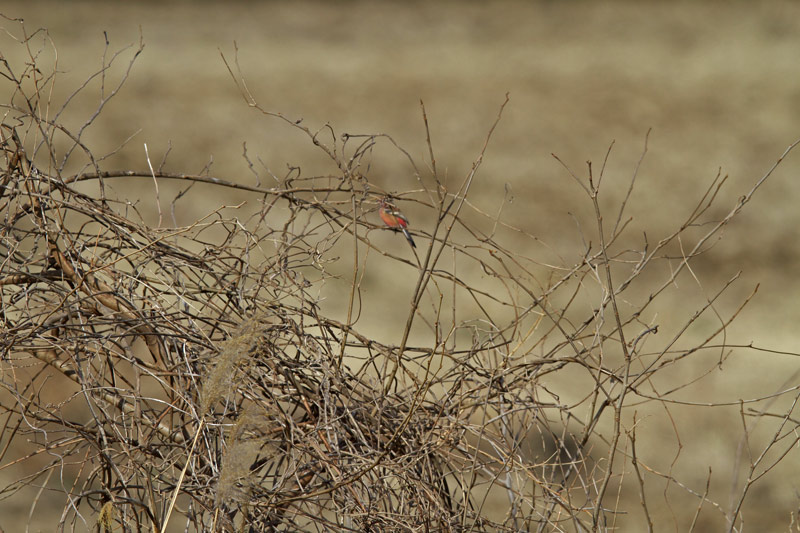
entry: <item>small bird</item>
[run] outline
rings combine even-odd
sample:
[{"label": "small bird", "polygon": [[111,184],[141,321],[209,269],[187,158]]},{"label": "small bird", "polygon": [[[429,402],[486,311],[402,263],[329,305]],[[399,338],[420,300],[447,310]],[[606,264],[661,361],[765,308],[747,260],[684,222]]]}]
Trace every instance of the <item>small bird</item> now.
[{"label": "small bird", "polygon": [[386,198],[382,198],[380,201],[379,214],[383,222],[389,227],[397,231],[401,231],[409,242],[413,248],[417,248],[414,241],[407,229],[409,222],[407,218],[398,210],[392,205],[388,203]]}]

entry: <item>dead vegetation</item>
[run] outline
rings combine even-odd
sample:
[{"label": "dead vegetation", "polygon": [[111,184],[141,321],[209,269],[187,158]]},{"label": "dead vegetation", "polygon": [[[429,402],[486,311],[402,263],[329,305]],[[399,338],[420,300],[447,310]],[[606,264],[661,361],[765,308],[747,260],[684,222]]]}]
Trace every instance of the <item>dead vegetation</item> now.
[{"label": "dead vegetation", "polygon": [[[762,399],[757,411],[741,406],[745,439],[756,420],[775,430],[751,451],[745,483],[725,502],[640,458],[640,413],[655,407],[669,412],[679,391],[708,376],[704,373],[661,382],[658,378],[681,362],[711,352],[723,361],[742,348],[725,344],[725,335],[739,311],[722,317],[714,304],[736,277],[714,290],[700,309],[678,309],[668,330],[652,318],[664,295],[748,203],[775,166],[719,218],[711,208],[726,179],[718,175],[667,236],[629,248],[626,207],[639,170],[634,168],[625,200],[611,212],[601,208],[605,163],[567,172],[580,184],[595,221],[574,264],[544,265],[495,236],[499,213],[488,232],[466,216],[470,190],[504,109],[503,104],[470,171],[456,188],[441,181],[431,141],[424,166],[386,135],[337,135],[331,125],[312,131],[300,121],[261,108],[233,59],[225,62],[247,105],[282,127],[298,130],[331,160],[331,173],[305,177],[297,167],[278,177],[245,159],[256,180],[169,173],[152,164],[145,171],[108,170],[81,137],[129,74],[120,54],[107,53],[95,78],[102,80],[98,110],[76,131],[58,121],[65,104],[47,100],[58,73],[37,68],[37,51],[20,23],[20,44],[32,51],[24,66],[0,61],[7,100],[3,105],[0,234],[2,314],[2,431],[0,469],[26,471],[0,488],[4,502],[22,499],[33,515],[44,491],[57,493],[63,508],[57,530],[165,531],[168,526],[200,531],[586,531],[657,527],[658,509],[680,492],[692,503],[691,530],[704,521],[742,530],[741,508],[753,485],[791,459],[798,440],[794,386]],[[159,202],[157,223],[138,213],[136,204],[110,194],[105,184],[118,179],[185,182],[190,187],[243,189],[258,197],[255,211],[223,206],[188,225],[167,227]],[[427,223],[411,226],[419,247],[414,251],[400,238],[384,248],[376,201],[388,193]],[[359,330],[360,310],[367,298],[406,309],[398,344],[385,343]],[[415,190],[384,190],[369,180],[370,157],[379,149],[399,152],[414,170]],[[399,302],[363,290],[364,275],[392,277],[388,265],[415,276],[414,290]],[[323,311],[325,284],[344,279],[348,288],[337,317]],[[708,316],[714,325],[697,343],[685,333]],[[107,88],[104,79],[110,68],[124,71],[119,86]],[[769,398],[784,400],[780,411],[770,412]]]}]

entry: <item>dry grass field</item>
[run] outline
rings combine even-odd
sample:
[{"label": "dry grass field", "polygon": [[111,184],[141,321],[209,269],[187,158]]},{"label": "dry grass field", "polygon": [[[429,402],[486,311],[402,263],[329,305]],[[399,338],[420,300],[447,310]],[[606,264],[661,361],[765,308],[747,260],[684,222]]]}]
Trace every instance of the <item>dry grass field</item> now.
[{"label": "dry grass field", "polygon": [[[728,176],[709,218],[722,219],[800,135],[800,4],[793,2],[524,1],[460,2],[71,2],[6,0],[0,10],[6,17],[23,18],[28,33],[45,27],[58,55],[45,43],[41,60],[62,72],[50,98],[59,104],[101,66],[107,38],[109,54],[123,50],[106,82],[109,88],[120,80],[141,39],[145,46],[124,85],[83,137],[95,154],[115,152],[102,162],[103,169],[147,169],[147,157],[167,171],[203,174],[252,185],[254,179],[242,154],[279,177],[299,165],[304,176],[336,172],[307,139],[281,121],[248,108],[221,57],[235,58],[249,89],[263,107],[327,134],[387,134],[424,168],[431,163],[419,100],[424,101],[438,171],[454,188],[468,174],[508,92],[510,99],[483,158],[464,216],[488,233],[499,211],[503,214],[495,238],[546,265],[571,265],[580,260],[594,216],[591,202],[564,166],[585,179],[588,160],[598,172],[613,142],[604,173],[602,207],[618,209],[648,139],[627,214],[633,218],[623,242],[633,248],[658,242],[686,218],[719,172]],[[707,494],[720,507],[703,509],[694,531],[726,530],[725,514],[741,489],[747,469],[776,430],[766,418],[746,430],[753,440],[743,443],[748,409],[786,415],[797,393],[745,404],[800,385],[798,348],[800,245],[800,152],[788,156],[721,236],[664,297],[669,304],[642,320],[668,329],[691,315],[738,273],[742,274],[714,305],[718,317],[729,317],[758,286],[757,293],[727,330],[724,341],[731,346],[753,344],[775,353],[730,349],[706,354],[664,374],[656,388],[711,372],[655,408],[644,405],[638,415],[638,453],[653,469],[647,502],[656,530],[688,531],[698,504],[693,494]],[[747,530],[800,531],[800,447],[788,434],[783,461],[752,486],[741,512]],[[365,304],[360,330],[388,343],[398,343],[408,295],[416,278],[401,267],[391,272],[369,272],[364,279]],[[158,191],[166,226],[189,224],[224,204],[258,203],[251,193],[197,188],[172,208],[169,202],[186,185],[162,182]],[[419,189],[411,165],[397,150],[377,149],[362,172],[388,192],[402,193]],[[51,502],[57,514],[29,516],[31,492],[0,500],[0,529],[31,521],[31,531],[51,531],[64,504],[57,493]],[[159,219],[153,181],[109,180],[106,186],[135,203],[148,220]],[[325,286],[323,309],[334,317],[345,317],[349,266],[330,266],[344,281]],[[0,19],[0,53],[10,64],[25,62],[18,23]],[[61,120],[76,127],[99,105],[98,81],[71,103]],[[622,531],[645,531],[637,492],[623,489],[615,496],[629,512],[615,524]],[[562,402],[579,398],[567,372],[551,385],[563,391]],[[720,325],[713,315],[694,324],[691,332],[698,340]],[[423,209],[403,206],[416,230],[431,227]],[[403,240],[392,234],[373,237],[388,247]],[[489,501],[499,517],[506,513],[507,499]],[[659,477],[668,473],[685,485],[685,491]],[[32,49],[43,47],[43,32],[29,42]]]}]

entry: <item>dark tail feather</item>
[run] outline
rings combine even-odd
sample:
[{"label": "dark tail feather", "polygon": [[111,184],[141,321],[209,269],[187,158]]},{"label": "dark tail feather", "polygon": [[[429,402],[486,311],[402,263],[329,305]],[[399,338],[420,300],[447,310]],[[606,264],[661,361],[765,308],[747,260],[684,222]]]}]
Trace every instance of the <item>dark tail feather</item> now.
[{"label": "dark tail feather", "polygon": [[402,231],[407,240],[409,241],[413,248],[416,248],[416,245],[412,237],[408,231],[404,228],[402,228]]}]

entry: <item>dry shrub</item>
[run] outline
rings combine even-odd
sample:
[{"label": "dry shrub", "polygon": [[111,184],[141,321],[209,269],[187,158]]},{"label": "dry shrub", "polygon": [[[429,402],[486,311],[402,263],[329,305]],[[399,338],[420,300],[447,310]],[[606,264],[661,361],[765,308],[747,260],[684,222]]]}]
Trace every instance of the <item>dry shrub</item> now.
[{"label": "dry shrub", "polygon": [[[0,200],[2,277],[2,439],[0,469],[30,468],[0,489],[5,501],[23,500],[32,515],[45,488],[63,503],[57,528],[163,532],[170,523],[198,531],[434,530],[439,531],[610,530],[625,524],[654,528],[654,509],[670,499],[663,485],[689,496],[693,527],[707,515],[735,530],[742,528],[741,508],[754,482],[790,457],[798,423],[790,411],[754,415],[778,415],[774,434],[759,450],[772,462],[750,461],[747,480],[729,503],[718,503],[706,489],[640,460],[637,412],[656,406],[668,411],[676,392],[705,377],[702,372],[665,386],[656,379],[681,362],[709,350],[728,358],[730,351],[720,340],[737,314],[721,317],[703,340],[686,339],[686,332],[702,317],[716,313],[714,303],[729,282],[700,308],[677,318],[665,336],[649,318],[666,292],[750,200],[774,166],[724,216],[713,218],[711,208],[724,179],[718,176],[671,234],[631,249],[625,210],[638,175],[635,170],[622,204],[606,212],[600,202],[604,169],[570,172],[582,189],[595,222],[575,263],[546,266],[494,233],[509,229],[499,214],[489,216],[489,231],[469,219],[469,194],[495,126],[468,175],[454,188],[441,181],[430,139],[427,169],[421,172],[411,156],[386,135],[336,135],[329,125],[317,131],[258,106],[234,63],[225,62],[248,106],[302,134],[330,159],[334,173],[304,177],[295,167],[279,178],[246,163],[262,180],[254,185],[202,175],[107,169],[81,137],[119,87],[106,88],[97,111],[77,130],[58,121],[63,108],[46,99],[58,73],[36,68],[40,52],[29,37],[19,43],[33,51],[24,66],[1,61],[5,92]],[[119,179],[182,180],[208,189],[242,189],[260,197],[258,209],[241,220],[239,208],[221,208],[182,228],[144,221],[131,202],[107,194],[106,182]],[[383,248],[375,201],[388,193],[429,225],[413,226],[419,248]],[[417,190],[388,192],[369,180],[369,158],[378,149],[398,151],[415,171]],[[400,302],[362,291],[367,268],[416,273],[413,291]],[[360,309],[370,297],[376,309],[402,313],[400,344],[393,346],[359,330]],[[337,314],[323,311],[324,286],[344,278],[348,289]],[[108,54],[96,76],[102,79],[121,55]]]}]

